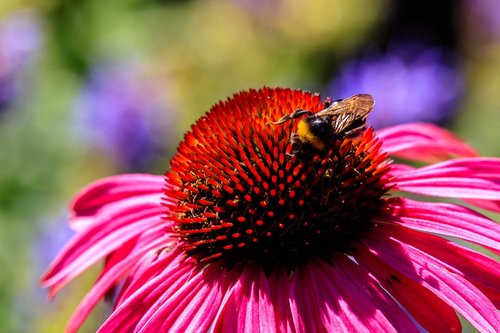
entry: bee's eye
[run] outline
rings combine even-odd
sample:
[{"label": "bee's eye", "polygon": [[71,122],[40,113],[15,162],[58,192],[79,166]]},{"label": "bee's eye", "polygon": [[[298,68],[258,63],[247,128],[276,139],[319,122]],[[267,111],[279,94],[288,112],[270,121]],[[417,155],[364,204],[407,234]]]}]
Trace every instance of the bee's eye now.
[{"label": "bee's eye", "polygon": [[316,118],[314,118],[309,121],[309,127],[311,132],[318,137],[322,139],[327,139],[330,135],[331,130],[331,126],[328,120],[324,118],[320,117]]}]

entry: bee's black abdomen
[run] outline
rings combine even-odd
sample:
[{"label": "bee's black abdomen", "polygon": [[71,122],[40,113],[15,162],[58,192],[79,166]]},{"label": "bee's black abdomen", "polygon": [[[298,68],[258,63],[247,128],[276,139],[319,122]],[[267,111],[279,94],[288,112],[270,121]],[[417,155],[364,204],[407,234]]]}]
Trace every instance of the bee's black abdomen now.
[{"label": "bee's black abdomen", "polygon": [[330,138],[332,134],[332,130],[331,125],[329,119],[328,119],[324,117],[311,117],[308,121],[308,123],[311,133],[318,137],[320,139],[325,142],[329,141]]}]

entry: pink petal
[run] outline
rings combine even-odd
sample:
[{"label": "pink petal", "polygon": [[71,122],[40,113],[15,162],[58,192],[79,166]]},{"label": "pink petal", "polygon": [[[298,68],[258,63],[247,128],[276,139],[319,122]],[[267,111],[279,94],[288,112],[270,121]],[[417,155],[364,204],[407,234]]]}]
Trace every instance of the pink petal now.
[{"label": "pink petal", "polygon": [[243,273],[240,278],[242,289],[240,308],[238,314],[239,331],[249,332],[271,332],[276,331],[277,324],[275,318],[274,308],[271,300],[269,283],[262,269],[254,267],[248,267]]},{"label": "pink petal", "polygon": [[126,175],[106,178],[91,185],[85,189],[78,195],[73,204],[73,215],[72,220],[79,231],[58,255],[49,269],[42,278],[42,285],[51,286],[50,295],[52,296],[65,285],[83,271],[101,259],[122,248],[127,242],[143,232],[161,224],[165,225],[169,223],[162,220],[161,215],[165,209],[161,204],[161,197],[162,193],[160,179],[163,183],[162,177],[146,175]]},{"label": "pink petal", "polygon": [[493,304],[484,294],[459,274],[450,271],[437,259],[423,252],[393,238],[385,237],[383,232],[371,233],[371,238],[364,239],[363,243],[369,248],[370,252],[395,270],[408,277],[430,290],[451,306],[482,332],[495,332],[500,325],[500,318]]},{"label": "pink petal", "polygon": [[413,172],[416,168],[409,165],[396,163],[392,163],[394,164],[391,164],[390,169],[388,176],[389,179],[396,176],[403,175]]},{"label": "pink petal", "polygon": [[162,195],[162,190],[165,186],[165,180],[163,176],[150,175],[144,174],[126,174],[123,175],[108,177],[95,182],[86,187],[76,196],[71,205],[71,209],[73,213],[73,219],[72,223],[78,229],[78,223],[84,224],[88,220],[84,217],[93,217],[99,209],[112,202],[120,201],[129,198],[134,198],[145,195]]},{"label": "pink petal", "polygon": [[87,317],[90,312],[109,289],[135,265],[149,251],[165,244],[167,237],[164,233],[160,233],[157,231],[144,236],[144,244],[135,249],[127,256],[102,273],[98,280],[92,288],[86,295],[77,308],[69,321],[66,330],[68,332],[77,332],[79,328]]},{"label": "pink petal", "polygon": [[90,228],[81,233],[76,234],[72,240],[67,244],[54,261],[48,271],[42,278],[43,285],[48,286],[52,286],[51,295],[52,295],[82,272],[121,246],[129,240],[135,237],[148,229],[164,223],[158,216],[157,208],[142,213],[130,216],[126,216],[116,219],[113,224],[109,223],[104,225],[100,228]]},{"label": "pink petal", "polygon": [[289,278],[287,272],[282,268],[274,268],[269,277],[269,282],[272,302],[274,306],[274,311],[276,316],[277,332],[296,332],[294,327],[293,320],[289,303]]},{"label": "pink petal", "polygon": [[129,215],[136,213],[148,208],[157,208],[160,215],[164,209],[162,207],[162,201],[161,194],[155,193],[156,194],[138,195],[133,197],[125,198],[112,202],[110,202],[96,210],[93,215],[84,216],[76,215],[75,211],[70,218],[69,224],[77,231],[84,231],[87,229],[94,227],[95,224],[103,223],[110,220],[110,216]]},{"label": "pink petal", "polygon": [[[225,294],[215,318],[213,328],[211,331],[218,332],[224,332],[228,331],[224,328],[228,328],[228,329],[237,327],[237,322],[236,305],[233,299],[235,296],[234,294],[238,287],[237,285],[238,279],[237,278],[232,285],[229,286]],[[236,270],[233,270],[233,274],[234,273],[238,278],[241,272],[235,274]]]},{"label": "pink petal", "polygon": [[[270,283],[268,279],[260,267],[249,265],[243,271],[234,285],[230,290],[229,297],[223,302],[223,306],[217,317],[214,331],[227,332],[277,332],[280,325],[276,316],[275,308],[271,294]],[[288,282],[288,277],[286,279],[285,289]]]},{"label": "pink petal", "polygon": [[376,279],[412,316],[427,332],[461,332],[461,323],[455,311],[438,297],[422,286],[404,275],[397,272],[389,267],[372,254],[363,246],[357,245],[356,260],[375,276]]},{"label": "pink petal", "polygon": [[[344,330],[345,326],[339,314],[340,310],[336,303],[339,299],[336,297],[332,301],[326,302],[321,302],[320,296],[325,295],[314,290],[315,281],[314,272],[320,272],[320,268],[316,267],[311,271],[311,266],[297,268],[293,274],[290,286],[290,306],[294,324],[296,331],[300,333],[313,332],[327,332],[324,321],[331,327],[332,331],[340,331]],[[325,288],[333,288],[333,285],[329,287],[330,281],[325,286]],[[331,294],[337,296],[339,293]],[[326,318],[321,318],[326,315]]]},{"label": "pink petal", "polygon": [[401,331],[410,332],[418,332],[418,330],[404,311],[400,308],[396,302],[369,277],[368,272],[343,255],[337,255],[332,259],[334,266],[321,261],[311,263],[304,268],[298,270],[292,278],[291,287],[291,298],[292,314],[296,315],[295,319],[300,332],[330,332],[335,331],[354,332],[397,332]]},{"label": "pink petal", "polygon": [[[223,297],[227,292],[229,286],[233,285],[237,275],[232,272],[220,274],[220,269],[216,268],[217,271],[210,277],[211,280],[202,281],[203,285],[208,295],[197,295],[194,302],[184,308],[187,315],[180,314],[179,317],[182,321],[178,320],[174,326],[170,329],[168,331],[177,332],[209,331],[209,328],[213,326],[215,321],[215,318],[221,306]],[[167,326],[162,326],[160,330],[163,331],[167,331]]]},{"label": "pink petal", "polygon": [[382,214],[377,217],[376,221],[382,223],[396,223],[415,230],[440,234],[455,237],[481,245],[496,251],[500,251],[500,229],[498,224],[492,220],[470,209],[455,204],[445,203],[439,203],[421,202],[403,198],[390,201],[386,214]]},{"label": "pink petal", "polygon": [[474,150],[459,139],[450,132],[431,124],[419,123],[405,124],[383,129],[377,132],[379,138],[383,143],[383,151],[390,155],[401,158],[425,162],[434,162],[444,160],[453,157],[474,157],[478,155]]},{"label": "pink petal", "polygon": [[239,280],[241,289],[240,291],[240,305],[238,311],[238,331],[243,332],[270,332],[275,331],[276,324],[274,310],[270,295],[269,283],[263,271],[254,267],[250,267],[244,271]]},{"label": "pink petal", "polygon": [[167,293],[160,298],[151,309],[155,309],[147,312],[134,329],[138,332],[192,332],[196,331],[207,332],[212,324],[219,308],[227,287],[226,278],[229,274],[225,274],[218,265],[209,265],[204,269],[191,276],[185,283],[172,294]]},{"label": "pink petal", "polygon": [[[488,210],[495,212],[500,212],[500,200],[490,200],[474,199],[470,199],[464,198],[463,201],[467,203],[483,209]],[[394,181],[393,177],[397,177],[399,175],[407,175],[417,169],[413,167],[408,165],[394,163],[391,166],[389,173],[385,177],[386,181],[389,182]]]},{"label": "pink petal", "polygon": [[479,289],[494,303],[496,307],[500,307],[500,286],[498,283],[500,280],[500,263],[497,261],[482,254],[440,237],[408,229],[395,225],[384,225],[384,232],[391,236],[428,254],[441,261],[446,265],[448,270],[453,271],[462,275]]},{"label": "pink petal", "polygon": [[140,285],[135,283],[133,287],[134,292],[123,298],[121,302],[111,315],[101,327],[98,332],[130,332],[142,320],[148,320],[151,315],[161,304],[160,300],[167,298],[172,295],[184,284],[189,281],[189,278],[198,270],[192,262],[183,260],[184,254],[179,251],[173,251],[165,255],[152,264],[145,273],[148,275],[154,275],[155,277]]},{"label": "pink petal", "polygon": [[[368,328],[368,332],[380,331],[413,332],[420,332],[408,316],[394,300],[377,284],[369,277],[369,272],[365,270],[351,260],[344,256],[339,256],[334,258],[336,265],[335,269],[331,266],[323,264],[323,269],[331,271],[331,279],[337,282],[337,286],[342,296],[349,308],[351,312],[349,319],[351,323],[355,323],[356,331],[364,327]],[[358,319],[364,320],[360,323],[352,321],[352,314],[356,315]],[[372,318],[363,318],[363,314],[371,315]]]},{"label": "pink petal", "polygon": [[145,284],[156,277],[163,272],[163,269],[168,266],[161,262],[164,257],[171,258],[175,256],[171,254],[159,257],[157,252],[149,252],[137,264],[124,281],[119,291],[118,295],[116,295],[114,302],[114,309],[118,308],[122,303],[127,301],[127,299]]},{"label": "pink petal", "polygon": [[396,179],[388,183],[396,189],[420,194],[443,197],[490,200],[500,200],[500,158],[480,158],[464,159],[466,158],[447,161],[397,174],[391,173]]},{"label": "pink petal", "polygon": [[[146,255],[142,259],[137,265],[135,269],[129,276],[123,285],[118,296],[115,301],[115,309],[119,307],[131,297],[140,289],[154,279],[165,272],[170,270],[175,266],[179,266],[179,263],[184,257],[184,253],[180,250],[176,249],[173,246],[171,250],[166,249],[159,252],[151,252]],[[191,263],[188,265],[180,266],[184,270],[191,267]]]},{"label": "pink petal", "polygon": [[470,199],[466,199],[462,200],[470,204],[483,209],[492,211],[498,213],[500,213],[500,200],[490,200]]}]

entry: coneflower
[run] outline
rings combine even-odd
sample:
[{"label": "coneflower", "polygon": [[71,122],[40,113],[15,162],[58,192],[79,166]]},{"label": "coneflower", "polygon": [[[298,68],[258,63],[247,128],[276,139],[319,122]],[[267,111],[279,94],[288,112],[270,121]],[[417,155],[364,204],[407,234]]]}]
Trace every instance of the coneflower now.
[{"label": "coneflower", "polygon": [[[495,332],[500,326],[498,312],[500,266],[496,260],[454,242],[450,237],[481,245],[496,252],[499,248],[500,232],[495,222],[470,208],[453,203],[417,201],[403,196],[406,192],[436,197],[457,198],[480,207],[500,212],[500,159],[477,157],[474,151],[447,131],[428,124],[403,125],[376,132],[369,128],[355,136],[341,135],[323,150],[313,150],[307,159],[294,154],[290,137],[296,131],[297,120],[273,126],[266,125],[297,109],[317,112],[326,106],[319,96],[298,90],[265,88],[241,93],[216,105],[192,127],[181,143],[165,177],[135,174],[115,176],[101,180],[84,189],[73,202],[71,223],[77,232],[41,279],[52,295],[93,264],[106,259],[101,274],[70,320],[66,331],[75,332],[99,300],[119,285],[113,312],[99,330],[106,332],[420,332],[419,325],[430,332],[453,332],[462,330],[457,312],[483,332]],[[430,164],[419,168],[392,162],[389,155]]]}]

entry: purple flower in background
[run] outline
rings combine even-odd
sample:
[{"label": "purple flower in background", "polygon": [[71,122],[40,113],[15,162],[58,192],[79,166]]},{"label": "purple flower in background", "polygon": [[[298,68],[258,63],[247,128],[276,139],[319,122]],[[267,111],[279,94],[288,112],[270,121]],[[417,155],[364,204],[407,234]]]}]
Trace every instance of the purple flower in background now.
[{"label": "purple flower in background", "polygon": [[368,118],[369,123],[376,128],[381,128],[409,122],[428,122],[441,124],[450,118],[456,110],[460,99],[463,88],[462,78],[449,58],[443,51],[433,48],[425,48],[413,46],[405,48],[390,49],[386,53],[373,55],[350,61],[341,68],[339,76],[330,84],[329,95],[341,98],[358,93],[367,93],[374,96],[377,112],[373,112]]},{"label": "purple flower in background", "polygon": [[48,264],[64,246],[74,233],[76,229],[68,225],[69,213],[66,209],[64,212],[52,218],[44,218],[39,223],[39,230],[37,234],[36,239],[32,245],[33,257],[34,262],[33,262],[36,272],[36,276],[38,276],[41,270],[48,265]]},{"label": "purple flower in background", "polygon": [[123,171],[142,171],[149,166],[159,154],[164,154],[170,141],[168,137],[172,114],[168,112],[165,84],[156,78],[146,78],[138,67],[131,64],[115,64],[98,66],[94,68],[76,100],[74,111],[78,131],[89,144],[104,149]]},{"label": "purple flower in background", "polygon": [[11,104],[14,99],[21,91],[25,74],[30,67],[37,52],[39,50],[42,39],[39,20],[36,14],[30,11],[19,11],[10,14],[0,22],[0,112],[6,110]]}]

